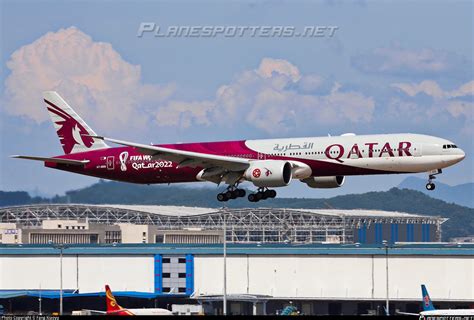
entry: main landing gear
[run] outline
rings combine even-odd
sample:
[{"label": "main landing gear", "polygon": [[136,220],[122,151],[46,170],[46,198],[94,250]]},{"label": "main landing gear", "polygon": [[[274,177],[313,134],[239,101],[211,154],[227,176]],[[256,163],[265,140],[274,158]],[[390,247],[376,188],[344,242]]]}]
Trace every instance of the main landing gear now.
[{"label": "main landing gear", "polygon": [[251,194],[248,195],[248,200],[251,202],[257,202],[261,200],[264,200],[268,198],[275,198],[276,196],[276,191],[265,188],[260,188],[259,187],[258,192]]},{"label": "main landing gear", "polygon": [[228,188],[226,188],[228,189],[224,192],[218,194],[217,196],[217,200],[221,202],[224,202],[229,200],[234,199],[241,197],[245,197],[246,193],[247,192],[243,189],[240,189],[234,186]]},{"label": "main landing gear", "polygon": [[[225,202],[229,200],[238,198],[246,196],[246,192],[244,189],[240,189],[236,186],[229,186],[226,191],[222,192],[217,195],[217,200],[221,202]],[[277,194],[275,190],[269,190],[271,189],[260,187],[257,192],[248,195],[248,200],[251,202],[256,202],[270,198],[275,198]]]},{"label": "main landing gear", "polygon": [[442,170],[440,169],[433,171],[429,173],[429,177],[428,182],[426,185],[426,189],[430,191],[436,190],[435,189],[436,185],[432,182],[435,178],[436,179],[435,175],[443,173],[442,172]]}]

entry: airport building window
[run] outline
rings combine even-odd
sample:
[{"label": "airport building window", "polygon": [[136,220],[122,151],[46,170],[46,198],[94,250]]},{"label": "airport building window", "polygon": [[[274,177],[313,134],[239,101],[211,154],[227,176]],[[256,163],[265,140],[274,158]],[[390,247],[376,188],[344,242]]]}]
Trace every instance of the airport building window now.
[{"label": "airport building window", "polygon": [[121,231],[106,231],[105,234],[105,242],[108,243],[121,243]]},{"label": "airport building window", "polygon": [[163,258],[162,264],[163,263],[170,263],[170,258]]},{"label": "airport building window", "polygon": [[179,273],[178,277],[181,278],[186,278],[186,273]]},{"label": "airport building window", "polygon": [[178,292],[181,293],[185,293],[186,292],[186,288],[180,287],[179,289],[178,287]]},{"label": "airport building window", "polygon": [[98,243],[98,235],[96,234],[92,234],[94,235],[90,235],[90,243]]},{"label": "airport building window", "polygon": [[178,263],[186,263],[186,259],[184,258],[179,258]]},{"label": "airport building window", "polygon": [[328,314],[331,315],[341,315],[342,313],[342,304],[338,302],[332,302],[328,304]]},{"label": "airport building window", "polygon": [[163,278],[170,278],[170,273],[163,273]]},{"label": "airport building window", "polygon": [[163,287],[163,293],[169,293],[170,291],[170,287]]}]

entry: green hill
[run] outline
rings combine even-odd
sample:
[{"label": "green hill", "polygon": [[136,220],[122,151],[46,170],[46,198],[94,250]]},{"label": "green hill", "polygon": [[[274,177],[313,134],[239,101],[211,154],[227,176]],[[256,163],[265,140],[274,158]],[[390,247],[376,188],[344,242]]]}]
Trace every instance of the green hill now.
[{"label": "green hill", "polygon": [[68,203],[111,204],[171,205],[193,206],[204,207],[256,207],[260,206],[271,207],[304,208],[371,209],[440,216],[450,219],[443,226],[443,239],[446,240],[452,237],[474,235],[474,209],[432,198],[421,192],[407,189],[401,189],[393,188],[388,191],[346,195],[323,199],[287,198],[270,199],[256,203],[248,202],[246,198],[241,198],[223,203],[216,201],[216,194],[225,188],[191,188],[180,186],[157,185],[151,186],[102,181],[85,188],[66,192],[66,196],[57,196],[51,199],[39,198],[32,198],[25,192],[0,192],[0,206],[4,206],[37,203]]}]

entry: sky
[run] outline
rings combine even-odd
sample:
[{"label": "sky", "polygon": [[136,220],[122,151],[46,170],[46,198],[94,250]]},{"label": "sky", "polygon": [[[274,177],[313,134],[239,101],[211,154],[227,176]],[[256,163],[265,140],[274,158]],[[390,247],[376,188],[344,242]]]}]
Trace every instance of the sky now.
[{"label": "sky", "polygon": [[[19,154],[51,156],[63,153],[42,100],[42,90],[57,90],[98,134],[129,141],[161,143],[336,135],[351,132],[358,134],[399,133],[407,132],[433,135],[452,140],[468,154],[463,162],[444,171],[438,180],[451,185],[473,182],[473,100],[474,90],[473,67],[473,3],[469,1],[236,1],[224,3],[217,1],[1,1],[1,30],[0,191],[22,190],[47,195],[59,194],[95,183],[98,179],[45,169],[41,163],[10,159],[8,155]],[[241,37],[155,37],[149,32],[137,37],[140,23],[153,23],[165,31],[169,26],[289,26],[301,31],[308,26],[337,26],[332,36],[314,37],[253,37],[248,34]],[[344,187],[332,190],[311,189],[297,181],[279,191],[279,195],[310,198],[388,189],[399,184],[408,175],[349,177]]]}]

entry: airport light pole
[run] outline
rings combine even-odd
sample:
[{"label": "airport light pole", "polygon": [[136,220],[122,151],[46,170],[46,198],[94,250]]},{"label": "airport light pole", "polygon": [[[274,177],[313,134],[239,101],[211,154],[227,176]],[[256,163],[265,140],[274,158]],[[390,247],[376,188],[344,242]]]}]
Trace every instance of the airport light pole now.
[{"label": "airport light pole", "polygon": [[388,257],[388,248],[389,248],[387,239],[382,241],[385,249],[386,265],[386,308],[385,306],[386,315],[388,316],[390,315],[389,310],[389,276]]},{"label": "airport light pole", "polygon": [[223,316],[227,315],[227,287],[226,283],[227,278],[226,269],[227,248],[226,241],[226,215],[227,211],[226,208],[222,208],[223,210],[223,262],[223,275],[224,279],[223,286]]},{"label": "airport light pole", "polygon": [[[59,243],[61,244],[52,244],[53,248],[61,250],[60,251],[60,306],[59,315],[61,316],[63,313],[63,250],[67,248],[67,246],[63,243]],[[51,244],[53,243],[50,239],[49,243]]]},{"label": "airport light pole", "polygon": [[42,304],[41,289],[41,284],[40,282],[39,293],[39,299],[38,297],[39,305],[39,315],[42,315]]}]

